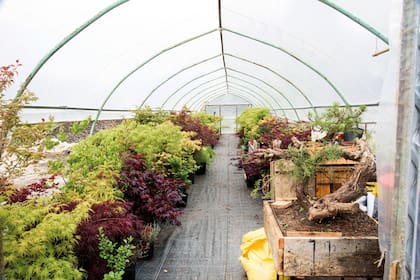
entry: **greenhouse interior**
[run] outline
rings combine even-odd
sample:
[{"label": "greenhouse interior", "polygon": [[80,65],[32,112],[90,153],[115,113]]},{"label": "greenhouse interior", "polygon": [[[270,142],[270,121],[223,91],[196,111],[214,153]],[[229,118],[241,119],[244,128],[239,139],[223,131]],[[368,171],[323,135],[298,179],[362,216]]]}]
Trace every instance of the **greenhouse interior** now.
[{"label": "greenhouse interior", "polygon": [[420,279],[420,126],[420,2],[403,0],[303,0],[138,1],[134,0],[70,1],[0,0],[0,172],[0,279],[271,279]]}]

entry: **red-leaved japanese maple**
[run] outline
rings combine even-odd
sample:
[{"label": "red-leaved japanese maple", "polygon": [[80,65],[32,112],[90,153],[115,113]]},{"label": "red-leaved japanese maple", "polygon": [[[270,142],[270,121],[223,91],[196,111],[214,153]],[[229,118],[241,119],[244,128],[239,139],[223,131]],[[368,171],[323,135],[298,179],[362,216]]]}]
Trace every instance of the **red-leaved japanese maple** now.
[{"label": "red-leaved japanese maple", "polygon": [[79,236],[79,241],[75,247],[75,251],[79,265],[87,271],[88,275],[88,279],[103,279],[103,275],[109,271],[106,261],[100,257],[98,245],[99,243],[98,236],[99,228],[102,227],[107,238],[113,242],[119,243],[131,236],[134,238],[140,238],[143,229],[145,224],[140,218],[131,212],[131,204],[124,202],[115,202],[107,201],[92,205],[90,214],[88,219],[83,220],[79,225],[77,229],[76,235]]},{"label": "red-leaved japanese maple", "polygon": [[182,202],[181,188],[185,187],[184,182],[178,179],[168,178],[156,170],[148,170],[142,156],[136,153],[132,153],[125,157],[120,176],[118,179],[118,185],[124,193],[124,199],[133,204],[132,208],[133,212],[146,222],[153,222],[158,221],[169,222],[175,224],[179,224],[177,218],[181,212],[176,206]]},{"label": "red-leaved japanese maple", "polygon": [[207,146],[214,147],[218,142],[219,135],[213,130],[201,122],[200,119],[194,118],[191,116],[191,112],[184,108],[184,109],[177,114],[171,116],[171,120],[175,125],[180,126],[183,131],[191,131],[197,134],[191,138],[194,140],[201,140],[203,146]]},{"label": "red-leaved japanese maple", "polygon": [[258,135],[256,140],[261,143],[263,143],[267,146],[271,147],[273,140],[281,140],[281,149],[287,149],[289,145],[293,136],[299,140],[304,141],[310,139],[311,132],[311,128],[309,123],[305,122],[292,122],[285,118],[269,117],[271,118],[265,118],[258,126],[256,130]]},{"label": "red-leaved japanese maple", "polygon": [[[59,184],[54,182],[55,177],[54,175],[48,178],[43,178],[38,182],[33,183],[27,186],[20,189],[15,188],[12,186],[8,186],[4,188],[1,192],[8,193],[8,203],[12,203],[23,202],[27,200],[36,195],[40,195],[48,189],[54,188]],[[13,187],[13,190],[9,189]]]}]

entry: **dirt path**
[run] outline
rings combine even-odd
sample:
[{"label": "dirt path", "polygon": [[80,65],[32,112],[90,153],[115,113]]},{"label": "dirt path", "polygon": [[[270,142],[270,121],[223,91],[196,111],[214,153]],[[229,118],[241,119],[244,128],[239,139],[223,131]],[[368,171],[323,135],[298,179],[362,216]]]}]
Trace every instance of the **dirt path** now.
[{"label": "dirt path", "polygon": [[205,175],[195,177],[195,183],[191,187],[188,204],[181,219],[182,227],[167,227],[162,233],[155,247],[155,254],[154,259],[137,264],[136,279],[146,280],[151,279],[213,279],[217,280],[224,279],[240,280],[247,278],[238,259],[241,255],[240,248],[242,235],[249,231],[263,227],[263,219],[262,202],[251,198],[244,182],[242,171],[235,166],[237,153],[238,138],[234,135],[223,135],[216,149],[217,156],[213,160],[212,164]]}]

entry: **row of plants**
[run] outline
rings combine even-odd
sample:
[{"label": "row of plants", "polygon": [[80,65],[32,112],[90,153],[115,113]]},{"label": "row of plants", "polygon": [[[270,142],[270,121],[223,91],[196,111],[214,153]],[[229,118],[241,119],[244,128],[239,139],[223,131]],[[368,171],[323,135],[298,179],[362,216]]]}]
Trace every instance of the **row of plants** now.
[{"label": "row of plants", "polygon": [[[330,144],[344,140],[343,135],[350,134],[360,137],[360,130],[358,127],[361,121],[361,116],[366,110],[366,106],[358,106],[356,109],[349,106],[340,107],[338,103],[334,103],[321,114],[308,114],[308,121],[291,121],[285,118],[271,116],[267,108],[248,108],[237,118],[237,122],[240,126],[238,133],[241,140],[240,142],[243,148],[239,162],[239,167],[243,168],[246,176],[246,182],[249,187],[254,187],[254,194],[261,190],[264,190],[263,194],[269,199],[270,193],[266,185],[269,183],[270,161],[261,158],[261,150],[258,151],[248,150],[249,143],[255,142],[259,143],[260,149],[280,149],[287,150],[287,158],[291,159],[294,164],[295,168],[292,173],[299,181],[304,182],[314,175],[316,167],[321,162],[326,160],[339,158],[341,155],[341,150]],[[310,152],[307,150],[297,149],[290,145],[293,137],[300,141],[310,141],[314,129],[323,133],[324,137],[319,145]]]},{"label": "row of plants", "polygon": [[273,148],[273,140],[281,140],[280,148],[286,149],[292,141],[292,137],[295,137],[299,140],[304,141],[309,139],[311,134],[310,124],[307,122],[294,122],[285,118],[275,117],[270,114],[268,108],[247,108],[237,119],[239,129],[238,133],[243,147],[241,156],[239,162],[239,167],[244,169],[246,177],[246,182],[248,187],[252,187],[256,190],[262,189],[263,180],[270,174],[270,161],[260,160],[254,152],[248,151],[247,146],[250,141],[255,141],[259,143],[261,148]]},{"label": "row of plants", "polygon": [[[212,147],[217,144],[218,134],[216,129],[203,123],[203,118],[208,123],[219,121],[202,114],[196,115],[185,109],[177,114],[147,109],[137,110],[134,119],[124,121],[116,127],[98,132],[74,145],[70,154],[65,161],[60,159],[49,163],[50,171],[56,175],[20,189],[15,188],[9,179],[15,176],[29,164],[41,158],[47,147],[55,145],[59,140],[53,138],[52,132],[57,131],[53,119],[36,125],[25,125],[20,122],[18,114],[23,105],[33,100],[33,94],[27,93],[15,101],[6,100],[3,93],[12,84],[18,64],[0,68],[0,88],[2,107],[2,116],[7,116],[2,123],[0,167],[10,172],[0,180],[0,277],[11,279],[122,279],[127,266],[146,256],[158,234],[161,227],[167,223],[179,225],[179,216],[186,201],[186,191],[191,185],[191,176],[199,167],[199,159],[208,163],[214,154]],[[57,188],[55,180],[58,175],[65,180],[64,187]],[[55,137],[65,140],[65,135],[61,132]],[[20,153],[29,151],[18,161]],[[25,142],[28,136],[32,144]]]}]

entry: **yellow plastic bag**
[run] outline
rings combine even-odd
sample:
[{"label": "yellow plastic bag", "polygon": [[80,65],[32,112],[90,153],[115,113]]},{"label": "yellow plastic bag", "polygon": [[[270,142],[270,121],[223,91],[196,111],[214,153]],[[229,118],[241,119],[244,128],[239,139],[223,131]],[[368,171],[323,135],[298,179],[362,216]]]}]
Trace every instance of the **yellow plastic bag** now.
[{"label": "yellow plastic bag", "polygon": [[240,248],[243,255],[240,257],[240,261],[246,273],[249,280],[276,280],[277,274],[275,270],[274,264],[265,233],[264,228],[260,228],[260,229],[246,233],[242,239],[242,244]]}]

